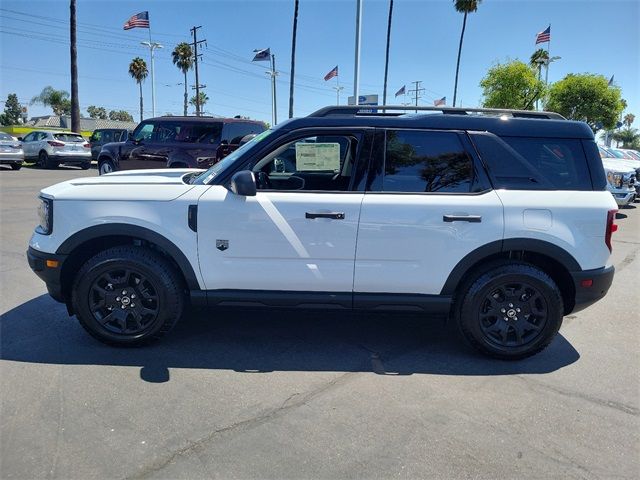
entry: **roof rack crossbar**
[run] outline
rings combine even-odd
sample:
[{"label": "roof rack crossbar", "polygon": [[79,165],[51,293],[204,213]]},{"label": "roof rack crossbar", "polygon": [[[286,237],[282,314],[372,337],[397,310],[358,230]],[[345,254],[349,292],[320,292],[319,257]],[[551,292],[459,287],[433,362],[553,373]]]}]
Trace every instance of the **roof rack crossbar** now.
[{"label": "roof rack crossbar", "polygon": [[335,115],[342,115],[346,116],[351,115],[376,115],[376,113],[366,110],[383,110],[384,112],[377,115],[390,115],[386,110],[415,111],[434,111],[446,114],[467,115],[470,113],[481,113],[497,115],[509,115],[513,117],[524,118],[552,119],[565,120],[565,117],[555,112],[506,109],[484,108],[470,108],[462,107],[458,108],[450,107],[411,106],[401,105],[358,105],[360,106],[351,105],[349,106],[331,106],[322,108],[309,115],[309,117],[325,117]]}]

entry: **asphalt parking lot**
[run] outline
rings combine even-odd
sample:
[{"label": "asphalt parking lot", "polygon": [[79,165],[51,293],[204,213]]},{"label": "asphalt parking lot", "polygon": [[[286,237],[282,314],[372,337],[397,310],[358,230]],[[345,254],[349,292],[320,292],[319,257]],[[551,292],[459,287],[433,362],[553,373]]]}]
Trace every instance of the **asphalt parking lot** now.
[{"label": "asphalt parking lot", "polygon": [[0,166],[0,314],[0,442],[0,476],[4,479],[60,478],[69,479],[108,478],[514,478],[638,478],[640,471],[640,297],[637,290],[640,277],[640,204],[620,210],[613,257],[617,271],[612,289],[603,301],[566,319],[559,336],[546,351],[525,361],[511,363],[486,359],[461,343],[452,329],[420,317],[245,311],[221,311],[192,314],[159,344],[141,349],[113,349],[90,338],[60,304],[47,297],[45,286],[29,269],[24,253],[36,219],[36,196],[40,188],[76,176],[96,175],[96,171],[68,168],[46,171],[24,168],[16,173]]}]

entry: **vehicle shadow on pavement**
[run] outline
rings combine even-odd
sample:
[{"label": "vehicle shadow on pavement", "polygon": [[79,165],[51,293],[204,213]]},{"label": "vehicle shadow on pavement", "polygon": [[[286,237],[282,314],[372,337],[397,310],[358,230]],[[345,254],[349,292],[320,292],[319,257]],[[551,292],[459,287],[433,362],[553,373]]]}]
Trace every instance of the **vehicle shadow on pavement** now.
[{"label": "vehicle shadow on pavement", "polygon": [[140,379],[151,382],[169,382],[171,368],[221,369],[249,373],[280,371],[310,371],[371,372],[383,375],[433,374],[440,375],[495,375],[536,374],[552,372],[577,361],[580,355],[563,336],[559,335],[545,351],[531,358],[513,363],[486,358],[464,344],[453,327],[443,322],[414,315],[353,314],[326,310],[318,311],[212,310],[191,312],[160,342],[141,348],[115,348],[104,345],[90,337],[74,318],[68,317],[65,307],[43,294],[7,312],[0,317],[0,359],[36,363],[82,365],[141,366]]}]

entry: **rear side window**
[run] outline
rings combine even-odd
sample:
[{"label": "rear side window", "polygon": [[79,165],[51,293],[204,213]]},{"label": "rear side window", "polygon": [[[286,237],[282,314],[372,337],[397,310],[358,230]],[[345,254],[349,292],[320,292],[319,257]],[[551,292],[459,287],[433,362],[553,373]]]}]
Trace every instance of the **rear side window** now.
[{"label": "rear side window", "polygon": [[232,122],[226,124],[224,128],[223,140],[228,141],[231,145],[239,144],[243,137],[247,135],[260,133],[266,129],[262,124],[246,122]]},{"label": "rear side window", "polygon": [[57,134],[57,133],[52,136],[57,140],[63,142],[73,142],[75,143],[84,142],[84,138],[80,135],[72,134]]},{"label": "rear side window", "polygon": [[383,184],[383,190],[389,192],[442,193],[471,193],[474,177],[473,162],[465,150],[457,134],[453,132],[391,130],[387,132],[385,162]]},{"label": "rear side window", "polygon": [[197,122],[187,122],[177,126],[177,133],[173,141],[181,143],[215,144],[219,142],[223,124],[220,122],[209,122],[205,123]]},{"label": "rear side window", "polygon": [[558,190],[592,190],[589,166],[580,140],[575,139],[518,137],[500,137],[523,157],[539,176],[542,176]]}]

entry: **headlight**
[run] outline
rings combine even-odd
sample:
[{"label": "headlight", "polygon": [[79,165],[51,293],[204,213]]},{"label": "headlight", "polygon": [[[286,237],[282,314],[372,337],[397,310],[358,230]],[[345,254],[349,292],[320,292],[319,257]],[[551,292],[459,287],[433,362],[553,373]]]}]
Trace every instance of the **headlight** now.
[{"label": "headlight", "polygon": [[607,179],[610,184],[611,185],[615,188],[620,188],[622,185],[622,181],[623,177],[622,174],[609,171],[608,173],[607,171]]},{"label": "headlight", "polygon": [[40,202],[38,207],[38,211],[39,219],[40,223],[36,229],[37,232],[41,234],[48,235],[52,233],[53,223],[53,200],[48,198],[39,197]]}]

